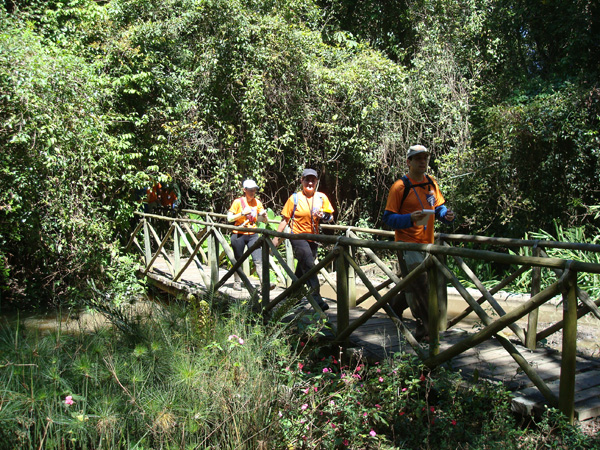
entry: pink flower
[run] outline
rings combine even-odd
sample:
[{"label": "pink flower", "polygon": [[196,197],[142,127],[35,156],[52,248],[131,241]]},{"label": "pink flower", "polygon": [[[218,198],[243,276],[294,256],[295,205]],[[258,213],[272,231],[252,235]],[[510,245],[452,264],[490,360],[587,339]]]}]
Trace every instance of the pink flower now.
[{"label": "pink flower", "polygon": [[308,393],[310,389],[310,388],[307,387],[303,392],[305,393],[303,394],[308,394]]},{"label": "pink flower", "polygon": [[363,415],[365,417],[369,416],[368,415],[367,412],[364,412]]},{"label": "pink flower", "polygon": [[68,397],[67,395],[64,401],[65,405],[69,406],[73,404],[74,404],[74,402],[72,398],[73,397],[69,395]]},{"label": "pink flower", "polygon": [[378,410],[379,409],[382,407],[378,404],[375,404],[375,406]]},{"label": "pink flower", "polygon": [[349,441],[346,439],[343,440],[343,445],[346,446],[350,445],[349,444]]},{"label": "pink flower", "polygon": [[337,428],[336,427],[334,423],[331,423],[331,427],[333,428]]},{"label": "pink flower", "polygon": [[278,413],[279,418],[280,417],[284,416],[283,415],[283,414],[280,410]]},{"label": "pink flower", "polygon": [[405,415],[405,412],[404,411],[400,411],[399,414],[401,416]]},{"label": "pink flower", "polygon": [[239,338],[238,341],[240,345],[243,345],[244,344],[244,340],[241,338]]},{"label": "pink flower", "polygon": [[403,389],[402,387],[402,392],[406,392],[407,390],[407,389],[405,386]]},{"label": "pink flower", "polygon": [[302,370],[304,366],[303,364],[299,362],[298,365],[298,369],[301,370]]},{"label": "pink flower", "polygon": [[301,410],[306,410],[308,408],[308,404],[304,404],[301,406]]},{"label": "pink flower", "polygon": [[331,369],[325,368],[322,369],[323,373],[328,373],[330,370]]},{"label": "pink flower", "polygon": [[384,381],[383,377],[379,377],[379,382],[383,382]]},{"label": "pink flower", "polygon": [[315,386],[313,387],[314,391],[315,392],[319,391],[318,390],[317,386]]},{"label": "pink flower", "polygon": [[369,434],[373,437],[377,436],[376,435],[376,433],[372,428]]},{"label": "pink flower", "polygon": [[234,339],[238,339],[238,336],[236,335],[231,335],[228,337],[228,341],[232,341]]},{"label": "pink flower", "polygon": [[452,425],[455,426],[457,422],[457,421],[453,419],[451,422]]}]

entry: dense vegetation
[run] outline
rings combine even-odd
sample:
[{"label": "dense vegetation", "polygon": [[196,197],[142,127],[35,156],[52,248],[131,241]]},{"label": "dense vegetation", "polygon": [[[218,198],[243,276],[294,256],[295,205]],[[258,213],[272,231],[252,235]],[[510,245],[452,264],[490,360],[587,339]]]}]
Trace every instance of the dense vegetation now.
[{"label": "dense vegetation", "polygon": [[35,0],[7,0],[0,9],[0,291],[3,302],[88,298],[94,289],[116,299],[135,287],[127,260],[118,254],[136,204],[133,192],[157,179],[174,178],[182,188],[185,206],[224,211],[244,177],[253,176],[264,187],[263,200],[276,211],[294,186],[301,168],[309,164],[323,172],[320,188],[335,202],[338,222],[381,226],[380,217],[390,183],[403,172],[405,148],[419,141],[434,151],[433,169],[460,218],[456,226],[460,231],[518,237],[558,220],[564,226],[595,224],[590,207],[600,204],[599,176],[600,54],[599,5],[591,0],[557,2],[477,0],[446,1],[252,0]]},{"label": "dense vegetation", "polygon": [[522,449],[561,449],[578,450],[600,448],[599,439],[583,435],[554,410],[527,424],[511,414],[509,395],[501,385],[482,380],[467,387],[457,373],[429,373],[414,356],[397,354],[378,364],[368,366],[360,357],[349,359],[320,344],[321,327],[302,328],[302,322],[263,324],[250,310],[249,305],[235,305],[227,311],[213,311],[208,302],[192,300],[184,306],[154,307],[144,311],[144,321],[134,315],[113,314],[120,329],[103,328],[72,334],[63,328],[41,337],[36,329],[20,322],[0,326],[2,405],[0,409],[0,449],[289,449]]}]

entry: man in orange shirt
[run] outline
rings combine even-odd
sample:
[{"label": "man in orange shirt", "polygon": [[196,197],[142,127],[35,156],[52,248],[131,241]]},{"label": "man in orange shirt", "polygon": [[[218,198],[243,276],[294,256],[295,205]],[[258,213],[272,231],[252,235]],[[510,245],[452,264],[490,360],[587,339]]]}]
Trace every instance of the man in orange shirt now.
[{"label": "man in orange shirt", "polygon": [[[228,222],[234,222],[234,225],[239,227],[256,228],[257,221],[267,222],[267,213],[264,208],[262,202],[255,197],[258,187],[254,180],[248,179],[243,182],[243,187],[244,195],[234,200],[228,212],[227,217]],[[244,231],[234,230],[231,236],[231,244],[236,261],[242,256],[246,248],[250,247],[255,243],[258,238],[257,234],[251,231]],[[262,250],[259,248],[252,252],[252,256],[259,279],[262,275]],[[239,290],[241,287],[239,275],[235,272],[234,277],[234,289]]]},{"label": "man in orange shirt", "polygon": [[[287,201],[281,214],[282,220],[279,225],[277,231],[282,232],[289,222],[292,234],[308,233],[313,234],[319,234],[319,222],[327,223],[333,220],[333,207],[325,194],[317,192],[318,176],[316,170],[307,168],[303,171],[301,179],[302,191],[294,193]],[[295,273],[296,277],[300,277],[314,267],[318,246],[316,242],[309,240],[291,240],[294,255],[298,262]],[[316,274],[308,278],[307,285],[311,288],[313,296],[323,311],[330,308],[320,295],[320,283]],[[276,247],[280,241],[276,236],[272,241]]]},{"label": "man in orange shirt", "polygon": [[[384,222],[395,230],[395,241],[431,244],[434,240],[434,220],[437,219],[444,223],[450,223],[454,221],[456,215],[444,205],[445,200],[435,179],[426,174],[429,162],[430,154],[426,147],[420,145],[410,146],[407,155],[408,174],[395,182],[390,189],[383,218]],[[428,289],[427,274],[424,273],[412,283],[407,294],[408,304],[417,323],[416,338],[420,340],[427,339],[429,333],[428,326]],[[404,276],[423,261],[426,253],[415,251],[398,252],[399,263]],[[399,296],[392,300],[391,305],[401,317],[404,308]]]}]

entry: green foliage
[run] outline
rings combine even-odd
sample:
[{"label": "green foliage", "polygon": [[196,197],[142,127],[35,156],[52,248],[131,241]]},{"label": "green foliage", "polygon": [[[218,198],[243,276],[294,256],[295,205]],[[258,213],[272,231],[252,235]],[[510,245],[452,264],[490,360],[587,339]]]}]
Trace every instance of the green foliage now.
[{"label": "green foliage", "polygon": [[[519,237],[556,217],[567,227],[592,222],[587,208],[600,202],[593,181],[599,178],[598,150],[598,6],[593,2],[503,2],[488,0],[385,2],[247,0],[74,0],[32,1],[13,0],[2,5],[0,70],[1,114],[0,144],[7,150],[0,158],[0,215],[0,276],[4,297],[21,298],[26,289],[39,298],[85,295],[86,279],[118,263],[117,240],[125,241],[136,190],[169,178],[180,184],[185,206],[223,213],[237,193],[233,187],[250,175],[259,182],[272,210],[277,211],[298,184],[298,175],[306,165],[322,172],[320,188],[333,201],[339,222],[379,224],[389,186],[405,171],[405,150],[411,144],[421,142],[433,151],[432,167],[451,206],[458,212],[461,231]],[[113,289],[107,280],[98,280],[98,289]]]},{"label": "green foliage", "polygon": [[490,107],[486,113],[485,122],[489,133],[478,148],[473,148],[461,155],[459,161],[469,165],[469,172],[454,182],[453,191],[456,205],[473,231],[504,230],[504,235],[518,237],[544,223],[550,224],[555,219],[568,226],[581,223],[587,215],[586,206],[597,204],[600,199],[592,181],[599,178],[597,116],[592,116],[587,99],[596,97],[595,91],[583,90],[566,83],[561,88],[548,93],[541,93],[532,98],[523,96],[517,102]]},{"label": "green foliage", "polygon": [[[113,149],[117,141],[105,130],[112,118],[101,107],[107,96],[105,80],[80,58],[55,46],[42,44],[38,36],[27,27],[4,17],[0,31],[0,87],[2,98],[0,142],[4,149],[0,157],[0,233],[6,265],[10,270],[11,297],[24,294],[33,302],[83,295],[86,290],[86,277],[93,274],[104,289],[110,285],[106,274],[120,272],[125,261],[118,257],[117,229],[129,226],[128,218],[133,207],[118,191],[128,191],[128,186],[121,181],[121,167],[127,163],[127,156]],[[128,282],[132,285],[137,284],[130,275]]]}]

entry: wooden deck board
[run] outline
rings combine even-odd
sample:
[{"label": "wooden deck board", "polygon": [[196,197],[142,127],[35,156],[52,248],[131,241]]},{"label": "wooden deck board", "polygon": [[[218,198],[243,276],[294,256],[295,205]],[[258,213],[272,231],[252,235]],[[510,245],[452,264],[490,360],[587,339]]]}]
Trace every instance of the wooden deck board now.
[{"label": "wooden deck board", "polygon": [[[453,370],[459,371],[467,377],[477,372],[479,377],[502,382],[514,395],[513,408],[521,413],[530,414],[543,411],[546,403],[542,395],[522,371],[514,360],[496,339],[490,339],[452,359],[446,366]],[[375,359],[385,358],[396,352],[414,353],[413,349],[406,343],[394,324],[385,313],[377,312],[351,335],[350,344],[356,349],[362,350],[365,356]],[[600,415],[600,361],[578,357],[576,371],[575,412],[580,421]],[[514,343],[521,354],[535,369],[551,390],[558,396],[561,357],[560,352],[549,349],[539,348],[534,351],[529,350],[518,343]],[[178,282],[174,283],[167,264],[162,257],[156,260],[156,269],[147,275],[166,289],[198,293],[207,292],[199,269],[192,263]],[[440,351],[464,339],[476,330],[452,329],[441,334]],[[239,291],[233,290],[233,276],[222,288],[220,292],[232,299],[246,298],[250,295],[244,287]],[[326,313],[331,323],[337,327],[337,305],[333,299],[325,299],[331,307]],[[366,311],[360,307],[350,310],[350,324]],[[283,291],[281,287],[277,287],[270,292],[271,300]],[[403,319],[408,328],[414,330],[414,321],[410,319]],[[218,277],[223,277],[227,272],[220,268]],[[254,277],[253,282],[258,283]]]}]

